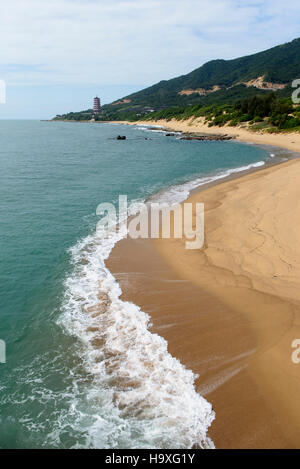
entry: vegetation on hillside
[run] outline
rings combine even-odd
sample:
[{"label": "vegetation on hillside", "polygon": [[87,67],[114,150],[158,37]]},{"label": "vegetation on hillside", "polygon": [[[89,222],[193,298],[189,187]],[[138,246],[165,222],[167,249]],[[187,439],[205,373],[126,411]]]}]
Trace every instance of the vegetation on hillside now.
[{"label": "vegetation on hillside", "polygon": [[220,105],[214,104],[207,106],[198,105],[185,107],[171,107],[144,117],[144,120],[169,120],[173,119],[180,120],[202,117],[209,126],[217,126],[221,127],[225,125],[236,126],[242,124],[249,124],[250,128],[254,130],[266,129],[271,131],[295,129],[300,128],[300,106],[294,106],[289,98],[278,98],[275,93],[269,93],[263,96],[259,95],[255,95],[250,98],[239,100],[232,104],[226,104]]},{"label": "vegetation on hillside", "polygon": [[[134,121],[142,119],[167,119],[171,118],[184,119],[192,116],[199,117],[204,117],[208,124],[221,126],[228,123],[232,125],[249,122],[253,129],[264,128],[275,129],[287,129],[299,127],[299,115],[298,108],[293,108],[290,99],[292,92],[291,84],[293,80],[300,77],[300,38],[293,41],[256,54],[232,60],[213,60],[188,74],[167,81],[163,81],[108,105],[103,106],[103,112],[99,115],[94,116],[95,120],[103,121],[120,120]],[[62,115],[56,116],[56,120],[90,121],[93,116],[92,108],[81,112],[73,112]],[[191,93],[186,90],[201,90],[202,95],[197,92]],[[268,87],[274,88],[273,93]],[[185,94],[180,93],[184,90]]]},{"label": "vegetation on hillside", "polygon": [[[169,80],[165,80],[138,92],[125,97],[126,103],[122,100],[104,107],[105,111],[114,112],[118,111],[131,113],[134,107],[149,107],[156,110],[162,106],[184,106],[198,104],[208,105],[214,102],[222,103],[234,100],[234,95],[238,94],[240,98],[246,98],[254,91],[258,94],[264,94],[266,91],[255,88],[251,89],[241,84],[264,76],[264,81],[276,84],[289,84],[283,89],[278,91],[279,96],[290,97],[290,85],[293,80],[300,77],[300,37],[288,43],[274,47],[268,50],[251,55],[231,60],[213,60],[185,75]],[[191,89],[195,90],[200,88],[211,91],[215,85],[221,89],[205,96],[195,93],[188,95],[179,95],[179,91]]]},{"label": "vegetation on hillside", "polygon": [[[134,110],[130,113],[119,114],[112,118],[104,113],[95,117],[95,120],[119,120],[136,121],[143,120],[148,121],[166,120],[168,121],[172,119],[181,120],[193,119],[202,117],[205,123],[209,126],[217,126],[221,127],[225,125],[233,126],[246,125],[253,130],[260,130],[277,131],[293,129],[300,130],[300,106],[293,105],[290,98],[280,98],[273,92],[262,95],[255,94],[245,99],[239,99],[232,103],[203,105],[199,104],[187,106],[173,106],[153,112],[145,114],[138,113]],[[92,110],[81,113],[72,113],[61,116],[57,116],[56,120],[64,120],[86,121],[92,118]]]},{"label": "vegetation on hillside", "polygon": [[77,112],[71,112],[66,114],[58,115],[52,120],[65,120],[84,121],[88,121],[92,119],[93,115],[93,111],[92,109],[88,109],[88,110]]}]

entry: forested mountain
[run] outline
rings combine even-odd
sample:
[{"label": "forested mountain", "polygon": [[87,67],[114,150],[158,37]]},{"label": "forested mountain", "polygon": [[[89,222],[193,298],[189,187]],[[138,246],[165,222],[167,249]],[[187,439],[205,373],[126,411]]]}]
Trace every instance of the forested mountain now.
[{"label": "forested mountain", "polygon": [[[100,119],[124,119],[145,114],[172,106],[179,106],[221,104],[232,103],[240,99],[250,98],[255,95],[269,93],[273,91],[280,97],[291,96],[291,82],[295,79],[300,77],[300,37],[291,42],[280,45],[259,53],[231,60],[213,60],[189,73],[170,80],[160,82],[150,87],[122,98],[108,105],[103,106],[103,113]],[[72,118],[70,114],[62,117],[81,120],[88,116],[93,111],[89,110],[84,112],[74,114]]]}]

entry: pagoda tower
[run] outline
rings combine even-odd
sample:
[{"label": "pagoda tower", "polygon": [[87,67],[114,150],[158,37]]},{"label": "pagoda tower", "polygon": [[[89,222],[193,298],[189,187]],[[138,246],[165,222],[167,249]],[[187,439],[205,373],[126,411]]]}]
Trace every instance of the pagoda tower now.
[{"label": "pagoda tower", "polygon": [[100,99],[101,98],[95,97],[93,101],[93,113],[95,114],[99,114],[101,112],[101,108]]}]

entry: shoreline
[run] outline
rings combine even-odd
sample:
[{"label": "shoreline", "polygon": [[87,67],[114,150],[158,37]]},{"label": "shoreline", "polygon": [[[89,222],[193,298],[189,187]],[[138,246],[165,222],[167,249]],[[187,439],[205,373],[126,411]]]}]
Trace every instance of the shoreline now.
[{"label": "shoreline", "polygon": [[[230,264],[230,255],[225,261],[218,258],[219,253],[207,256],[210,246],[205,248],[205,254],[183,250],[180,240],[122,240],[115,246],[108,261],[108,267],[120,284],[123,292],[122,299],[132,301],[150,315],[153,323],[153,331],[167,339],[170,353],[200,376],[196,383],[197,390],[212,403],[216,413],[216,419],[208,433],[218,447],[236,448],[253,447],[298,447],[300,438],[297,422],[300,412],[299,394],[300,388],[296,374],[297,368],[291,361],[291,341],[300,335],[300,311],[300,299],[295,288],[289,288],[289,281],[273,285],[276,275],[268,282],[268,271],[261,285],[261,279],[241,266],[235,271]],[[279,165],[265,166],[248,174],[240,173],[212,184],[208,187],[201,186],[193,190],[188,199],[193,202],[206,200],[208,233],[205,238],[219,231],[219,242],[226,222],[217,222],[223,202],[227,203],[227,211],[231,217],[231,226],[235,226],[232,220],[233,202],[235,211],[239,211],[240,198],[230,199],[237,189],[243,194],[246,186],[254,187],[260,195],[254,194],[253,203],[259,199],[262,207],[267,195],[262,181],[276,179],[280,182],[283,170],[290,179],[299,160],[292,160]],[[132,261],[128,254],[128,250],[133,253],[137,248],[139,260]],[[234,217],[245,217],[245,210]],[[232,245],[225,252],[232,254]],[[260,317],[259,311],[263,311],[263,318]],[[231,429],[226,428],[230,422]]]},{"label": "shoreline", "polygon": [[[265,419],[272,437],[280,435],[279,447],[299,447],[300,435],[298,424],[300,413],[300,404],[299,400],[300,384],[297,367],[291,360],[293,340],[300,337],[300,299],[295,278],[298,278],[297,261],[291,262],[285,272],[283,266],[287,265],[289,242],[295,248],[295,233],[290,237],[283,222],[274,225],[272,210],[282,210],[276,207],[276,200],[266,201],[265,186],[268,182],[272,188],[281,182],[284,177],[293,178],[295,168],[300,162],[291,161],[279,166],[269,168],[194,194],[188,200],[189,202],[206,201],[206,246],[202,252],[185,252],[179,240],[163,240],[155,241],[156,247],[164,259],[180,277],[188,280],[223,302],[232,311],[238,312],[250,321],[249,330],[255,339],[256,347],[244,364],[252,382],[257,386],[258,392],[284,431],[281,435],[271,417]],[[250,214],[245,204],[248,199],[267,204],[265,213],[260,205],[250,209]],[[248,408],[246,420],[257,412],[249,400],[246,404]],[[268,436],[261,447],[272,446]],[[231,235],[233,225],[235,235]],[[253,231],[253,223],[257,224]],[[231,392],[236,393],[238,387]],[[241,397],[236,395],[237,401]]]},{"label": "shoreline", "polygon": [[232,127],[226,125],[222,127],[214,126],[210,127],[204,123],[202,118],[195,119],[191,118],[183,121],[178,121],[174,119],[169,120],[147,121],[138,121],[134,122],[124,121],[113,121],[110,123],[128,125],[162,127],[170,132],[181,132],[186,133],[197,132],[209,135],[226,134],[232,137],[237,141],[248,143],[260,144],[274,146],[300,153],[300,132],[269,133],[263,132],[254,132],[240,126]]}]

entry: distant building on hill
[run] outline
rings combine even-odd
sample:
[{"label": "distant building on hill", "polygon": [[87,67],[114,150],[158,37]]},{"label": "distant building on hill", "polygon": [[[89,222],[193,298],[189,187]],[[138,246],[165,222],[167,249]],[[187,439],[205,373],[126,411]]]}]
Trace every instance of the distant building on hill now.
[{"label": "distant building on hill", "polygon": [[95,97],[93,101],[93,112],[94,114],[98,114],[101,113],[101,107],[100,98],[96,97]]}]

